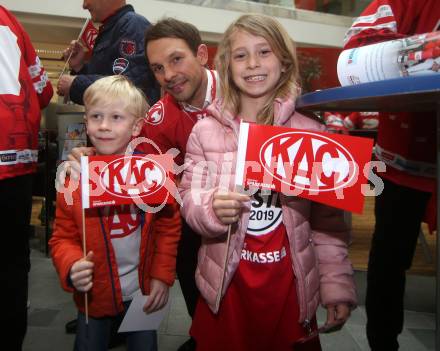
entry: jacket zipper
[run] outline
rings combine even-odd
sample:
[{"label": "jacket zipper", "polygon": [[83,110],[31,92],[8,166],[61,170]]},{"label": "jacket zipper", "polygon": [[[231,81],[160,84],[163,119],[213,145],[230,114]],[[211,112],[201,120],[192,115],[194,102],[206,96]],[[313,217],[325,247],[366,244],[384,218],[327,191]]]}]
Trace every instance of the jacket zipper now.
[{"label": "jacket zipper", "polygon": [[106,253],[107,263],[109,268],[110,278],[112,290],[113,300],[115,311],[117,313],[119,313],[118,308],[118,304],[116,298],[116,290],[114,280],[112,267],[110,257],[110,252],[108,239],[106,233],[104,224],[102,218],[102,213],[101,209],[98,209],[99,217],[105,245],[106,247]]},{"label": "jacket zipper", "polygon": [[[146,275],[145,274],[147,261],[149,249],[150,244],[149,246],[150,239],[152,235],[152,230],[154,222],[153,224],[152,222],[148,229],[146,234],[147,236],[147,240],[146,244],[145,255],[144,254],[142,265],[140,265],[140,275],[139,277],[141,290],[144,295],[145,291],[145,279],[142,278]],[[143,229],[145,221],[145,213],[141,211],[141,234]]]},{"label": "jacket zipper", "polygon": [[[299,297],[300,315],[300,321],[303,316],[304,319],[303,326],[310,334],[311,330],[309,315],[305,294],[305,290],[304,285],[305,279],[302,272],[299,262],[296,257],[296,245],[294,240],[292,237],[292,245],[294,250],[293,254],[291,251],[291,256],[293,263],[293,270],[296,276],[300,276],[303,283],[300,287],[300,284],[296,284],[297,289]],[[286,206],[282,202],[282,206]],[[284,208],[283,211],[283,218],[284,216]],[[289,242],[290,244],[290,239],[288,235]]]}]

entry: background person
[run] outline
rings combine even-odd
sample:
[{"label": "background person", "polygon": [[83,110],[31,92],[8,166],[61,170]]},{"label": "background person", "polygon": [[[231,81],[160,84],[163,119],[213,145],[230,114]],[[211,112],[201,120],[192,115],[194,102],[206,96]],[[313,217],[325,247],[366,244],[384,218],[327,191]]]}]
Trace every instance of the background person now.
[{"label": "background person", "polygon": [[32,186],[34,174],[37,169],[38,147],[38,135],[41,115],[40,110],[48,105],[53,94],[52,87],[40,60],[37,56],[28,35],[13,15],[4,7],[0,5],[0,111],[1,128],[0,133],[0,220],[2,224],[2,244],[4,248],[0,261],[0,284],[4,292],[9,295],[2,298],[5,302],[1,312],[7,323],[4,332],[6,344],[9,350],[21,350],[27,327],[28,273],[30,268],[29,249],[29,228],[32,204]]},{"label": "background person", "polygon": [[[406,272],[411,266],[422,220],[425,214],[429,201],[435,204],[436,180],[436,119],[434,111],[419,113],[399,113],[381,114],[375,150],[376,157],[387,164],[387,172],[378,174],[384,180],[384,191],[375,200],[375,215],[376,221],[371,246],[368,266],[366,304],[368,342],[373,351],[380,350],[393,351],[399,348],[397,339],[403,328],[403,306],[406,276]],[[440,22],[440,2],[436,0],[374,0],[354,22],[346,36],[344,49],[352,48],[370,44],[438,30]]]},{"label": "background person", "polygon": [[68,96],[70,100],[78,104],[83,104],[83,95],[88,86],[101,77],[117,74],[125,75],[138,87],[144,92],[151,105],[160,98],[160,91],[146,62],[144,52],[144,32],[151,25],[146,18],[136,13],[131,5],[126,5],[126,0],[84,0],[83,8],[88,10],[93,21],[102,23],[98,33],[90,60],[86,63],[86,53],[79,41],[73,41],[69,47],[63,52],[66,60],[72,52],[69,62],[69,66],[73,75],[63,75],[59,80],[57,87],[58,94],[62,96]]}]

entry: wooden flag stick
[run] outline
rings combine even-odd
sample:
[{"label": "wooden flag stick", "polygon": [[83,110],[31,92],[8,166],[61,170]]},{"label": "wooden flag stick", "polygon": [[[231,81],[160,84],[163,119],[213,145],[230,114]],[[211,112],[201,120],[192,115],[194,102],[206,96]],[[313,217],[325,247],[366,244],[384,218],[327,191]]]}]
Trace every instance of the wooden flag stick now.
[{"label": "wooden flag stick", "polygon": [[[60,75],[59,74],[59,80],[63,74],[64,74],[68,64],[69,64],[71,58],[73,53],[73,51],[72,49],[65,63]],[[85,30],[89,19],[87,18],[81,30],[77,39],[77,41],[79,41]]]},{"label": "wooden flag stick", "polygon": [[[83,252],[84,258],[85,258],[87,254],[86,249],[86,239],[85,220],[85,210],[86,209],[82,208],[82,221],[83,241]],[[85,318],[86,324],[88,327],[88,293],[86,292],[84,293],[85,305]]]}]

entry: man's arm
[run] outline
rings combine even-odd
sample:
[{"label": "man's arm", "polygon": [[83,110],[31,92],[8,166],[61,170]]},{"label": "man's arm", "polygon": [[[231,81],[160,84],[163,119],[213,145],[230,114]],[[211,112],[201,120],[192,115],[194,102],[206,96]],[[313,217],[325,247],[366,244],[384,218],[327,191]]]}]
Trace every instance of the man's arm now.
[{"label": "man's arm", "polygon": [[411,34],[405,29],[412,27],[412,23],[416,20],[423,6],[423,1],[393,0],[373,0],[370,4],[353,23],[351,27],[346,34],[344,41],[344,49],[348,49],[385,41],[402,38]]},{"label": "man's arm", "polygon": [[[152,105],[159,97],[160,91],[148,66],[144,53],[144,46],[143,39],[146,28],[150,25],[148,21],[138,16],[126,15],[115,26],[112,30],[112,35],[99,43],[94,49],[96,59],[105,61],[105,69],[100,72],[91,72],[92,66],[89,65],[87,74],[84,74],[80,71],[73,81],[70,90],[70,98],[74,103],[83,104],[83,95],[86,89],[95,81],[106,75],[121,74],[127,77],[138,87],[143,90],[147,97],[148,102]],[[95,50],[102,50],[104,54],[96,54]],[[109,45],[104,48],[99,48],[99,45]]]},{"label": "man's arm", "polygon": [[41,109],[45,108],[49,103],[53,95],[53,89],[48,77],[47,73],[44,69],[41,62],[39,57],[36,54],[35,50],[27,33],[19,22],[13,16],[8,13],[11,20],[20,30],[24,45],[24,47],[22,50],[22,54],[26,63],[31,78],[33,83],[33,87],[37,94],[38,99],[39,103]]}]

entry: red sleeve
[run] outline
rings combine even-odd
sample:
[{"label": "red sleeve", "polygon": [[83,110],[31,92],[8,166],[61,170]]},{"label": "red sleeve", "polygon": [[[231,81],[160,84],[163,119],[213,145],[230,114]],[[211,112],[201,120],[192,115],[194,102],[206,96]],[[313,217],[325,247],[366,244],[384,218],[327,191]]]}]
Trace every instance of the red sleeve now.
[{"label": "red sleeve", "polygon": [[57,197],[56,214],[53,233],[49,242],[52,260],[59,276],[62,288],[72,293],[73,289],[68,283],[71,266],[83,257],[81,237],[80,229],[75,221],[73,213],[73,205],[69,206],[66,202],[62,193],[58,193]]},{"label": "red sleeve", "polygon": [[401,38],[412,34],[413,25],[422,9],[423,5],[423,1],[417,0],[373,0],[370,4],[353,23],[351,27],[346,34],[344,41],[344,49],[348,49],[367,45],[379,42]]},{"label": "red sleeve", "polygon": [[35,50],[27,33],[15,17],[9,12],[7,13],[12,23],[13,22],[17,29],[21,34],[21,41],[23,46],[21,49],[23,57],[28,69],[35,91],[36,91],[39,103],[41,109],[45,108],[49,103],[53,95],[53,89],[46,72],[43,67],[39,57],[36,54]]},{"label": "red sleeve", "polygon": [[153,224],[153,235],[156,239],[152,264],[151,269],[151,277],[158,279],[170,286],[173,285],[175,278],[175,269],[178,243],[180,239],[181,231],[181,220],[179,208],[175,201],[171,204],[166,206],[154,216],[155,220]]}]

